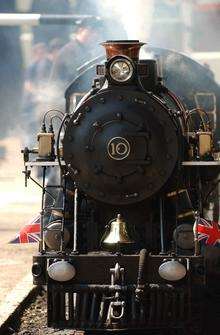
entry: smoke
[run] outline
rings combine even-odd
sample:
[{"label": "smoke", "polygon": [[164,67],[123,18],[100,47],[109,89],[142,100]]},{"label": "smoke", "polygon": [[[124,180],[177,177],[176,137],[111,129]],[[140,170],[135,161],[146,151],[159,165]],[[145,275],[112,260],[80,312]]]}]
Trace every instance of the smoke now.
[{"label": "smoke", "polygon": [[148,41],[150,36],[150,32],[152,23],[154,6],[154,0],[150,0],[146,1],[142,0],[130,1],[124,0],[112,1],[110,0],[100,1],[100,14],[104,12],[105,13],[111,13],[112,16],[118,18],[122,23],[127,35],[127,39],[138,39],[144,41]]},{"label": "smoke", "polygon": [[[150,46],[156,46],[174,49],[175,50],[183,50],[184,43],[181,42],[182,30],[185,21],[182,10],[186,5],[191,6],[188,1],[154,0],[89,0],[82,1],[52,0],[46,3],[42,0],[40,1],[34,1],[35,5],[32,9],[39,12],[53,13],[86,14],[99,16],[104,23],[103,34],[93,44],[87,48],[91,50],[93,55],[88,55],[89,59],[105,52],[98,44],[106,39],[138,39]],[[48,85],[47,90],[43,89],[46,84],[42,83],[42,88],[36,94],[36,100],[46,108],[49,103],[49,108],[53,107],[57,107],[57,102],[64,101],[64,86],[56,85]],[[6,102],[3,108],[2,119],[4,120],[15,110],[14,106],[9,106],[14,101],[13,96],[4,93],[2,88],[2,95]],[[42,42],[47,42],[51,36],[48,31],[48,26],[37,27],[34,31],[35,40]],[[68,27],[69,34],[63,26],[59,31],[65,30],[65,40],[74,32],[74,27]],[[7,39],[9,43],[13,46],[15,41],[18,45],[18,31],[16,36]],[[16,59],[20,53],[15,53],[15,47],[12,51],[3,47],[3,50],[7,49],[10,55],[16,55]],[[78,54],[77,60],[82,65],[84,61],[82,55]],[[12,123],[17,118],[19,123],[20,115],[13,113],[13,118]],[[144,48],[141,49],[141,58],[150,57],[144,53]],[[9,92],[14,96],[18,90],[13,88]],[[50,33],[56,31],[56,26],[50,26]],[[14,59],[7,67],[13,69]],[[6,78],[12,77],[6,74],[4,81],[7,84]],[[58,3],[60,7],[54,6],[54,3]],[[208,29],[212,29],[209,21]],[[12,72],[18,74],[18,69]],[[74,58],[70,61],[77,62]],[[201,29],[201,25],[195,29]],[[4,59],[2,66],[6,64]],[[201,39],[204,34],[200,34]],[[33,115],[32,110],[29,115]],[[2,133],[6,130],[2,128]],[[65,6],[60,3],[66,3]],[[185,9],[184,13],[188,14]],[[201,23],[198,18],[196,20]],[[97,21],[97,28],[99,23]]]}]

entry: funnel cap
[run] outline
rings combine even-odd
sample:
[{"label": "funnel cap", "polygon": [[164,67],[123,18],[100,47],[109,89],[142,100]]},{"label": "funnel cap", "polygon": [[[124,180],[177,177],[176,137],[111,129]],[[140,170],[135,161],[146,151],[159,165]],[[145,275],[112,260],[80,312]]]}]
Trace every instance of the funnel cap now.
[{"label": "funnel cap", "polygon": [[109,40],[100,44],[105,47],[107,60],[115,56],[121,55],[126,56],[132,59],[133,60],[138,60],[139,58],[139,54],[140,48],[146,43],[139,42],[139,40]]}]

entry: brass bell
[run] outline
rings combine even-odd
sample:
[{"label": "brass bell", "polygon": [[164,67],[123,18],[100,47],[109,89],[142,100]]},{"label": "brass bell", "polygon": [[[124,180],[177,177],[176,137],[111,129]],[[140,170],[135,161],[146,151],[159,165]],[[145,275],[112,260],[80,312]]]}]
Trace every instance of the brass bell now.
[{"label": "brass bell", "polygon": [[108,231],[106,231],[102,239],[101,243],[104,249],[108,250],[112,250],[116,248],[114,247],[119,247],[119,250],[121,246],[127,247],[130,246],[136,242],[130,238],[128,231],[126,222],[123,220],[120,214],[118,214],[116,219],[112,220],[110,223]]}]

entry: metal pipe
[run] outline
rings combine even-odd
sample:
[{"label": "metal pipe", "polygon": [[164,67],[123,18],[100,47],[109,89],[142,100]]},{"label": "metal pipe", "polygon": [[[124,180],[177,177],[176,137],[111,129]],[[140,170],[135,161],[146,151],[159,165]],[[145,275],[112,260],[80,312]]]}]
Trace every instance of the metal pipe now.
[{"label": "metal pipe", "polygon": [[163,322],[167,322],[166,321],[168,318],[168,310],[170,302],[170,293],[169,295],[167,291],[164,291],[163,294],[163,313],[162,318]]},{"label": "metal pipe", "polygon": [[82,296],[81,292],[77,292],[79,293],[74,293],[74,320],[77,322],[79,318],[80,314],[78,313],[80,313],[81,303],[80,304]]},{"label": "metal pipe", "polygon": [[68,292],[68,297],[69,313],[69,320],[72,320],[74,316],[73,309],[73,294],[72,292]]},{"label": "metal pipe", "polygon": [[[95,292],[106,293],[106,294],[109,293],[115,294],[114,293],[119,291],[119,286],[117,285],[114,286],[97,284],[75,284],[72,288],[70,285],[69,289],[70,289],[77,293],[78,292],[82,292],[86,291],[90,292],[91,290],[94,294],[94,290]],[[121,286],[120,288],[120,292],[125,292],[129,289],[130,290],[134,290],[136,286],[137,285],[130,284],[132,285],[125,286]],[[112,295],[111,299],[115,298]]]},{"label": "metal pipe", "polygon": [[50,314],[52,310],[52,318],[53,322],[57,322],[55,321],[57,320],[59,316],[58,313],[58,309],[60,305],[59,302],[59,293],[57,291],[54,291],[50,292],[50,296],[48,293],[48,296],[52,297],[52,307],[49,312]]},{"label": "metal pipe", "polygon": [[140,252],[139,261],[138,273],[137,282],[137,287],[135,291],[136,300],[139,301],[140,301],[143,295],[144,291],[144,287],[145,285],[143,276],[144,274],[144,267],[146,259],[147,254],[147,250],[146,249],[142,249]]},{"label": "metal pipe", "polygon": [[59,319],[63,320],[61,321],[66,321],[66,312],[65,314],[66,310],[65,297],[65,293],[64,291],[60,291],[59,294],[59,313],[60,311],[59,315]]},{"label": "metal pipe", "polygon": [[173,322],[176,322],[177,316],[177,307],[178,309],[177,302],[177,293],[173,291],[171,294],[171,299],[172,299],[171,303],[172,319]]},{"label": "metal pipe", "polygon": [[87,316],[88,300],[89,296],[88,292],[84,292],[83,295],[82,301],[83,299],[82,306],[81,316],[80,319],[81,323],[81,327],[84,327],[87,320]]},{"label": "metal pipe", "polygon": [[184,320],[185,316],[184,313],[185,315],[184,311],[185,303],[184,299],[185,297],[184,291],[180,291],[179,296],[179,310],[180,316],[179,314],[180,320]]},{"label": "metal pipe", "polygon": [[150,297],[149,306],[150,310],[149,311],[149,323],[152,323],[154,319],[155,315],[155,295],[156,293],[154,288],[152,289],[151,289],[149,293]]},{"label": "metal pipe", "polygon": [[106,303],[105,294],[102,294],[102,298],[101,299],[99,311],[98,322],[97,326],[100,328],[102,325],[104,321],[105,304]]},{"label": "metal pipe", "polygon": [[91,306],[90,314],[89,318],[90,326],[94,325],[95,321],[95,315],[97,300],[97,293],[95,292],[92,297],[92,301]]},{"label": "metal pipe", "polygon": [[140,309],[139,320],[140,324],[143,324],[141,325],[145,324],[145,309],[143,303],[143,301],[140,305]]},{"label": "metal pipe", "polygon": [[136,316],[137,312],[136,299],[135,291],[132,291],[132,295],[131,308],[131,312],[132,324],[135,325],[137,314]]},{"label": "metal pipe", "polygon": [[163,307],[163,291],[158,289],[156,291],[156,317],[158,325],[160,323],[161,323]]},{"label": "metal pipe", "polygon": [[65,221],[66,205],[66,178],[64,175],[63,180],[63,214],[61,222],[61,232],[60,230],[61,235],[60,246],[60,251],[63,253],[65,250],[65,244],[64,233]]},{"label": "metal pipe", "polygon": [[73,252],[77,252],[77,219],[78,203],[78,190],[79,189],[75,188],[74,197],[74,228],[73,245]]},{"label": "metal pipe", "polygon": [[194,255],[197,256],[200,254],[200,247],[198,237],[198,225],[200,218],[200,217],[197,211],[195,213],[195,221],[193,226],[194,242]]},{"label": "metal pipe", "polygon": [[164,202],[162,198],[160,198],[159,203],[160,219],[160,233],[161,249],[161,254],[165,253],[164,236],[164,223],[163,212]]},{"label": "metal pipe", "polygon": [[27,14],[19,13],[0,13],[0,26],[20,26],[25,25],[36,26],[41,24],[45,24],[47,25],[51,24],[62,25],[70,25],[74,23],[77,24],[78,22],[88,18],[96,18],[97,20],[101,19],[99,17],[90,15],[61,15],[47,14],[31,13]]},{"label": "metal pipe", "polygon": [[44,216],[45,210],[44,206],[45,200],[45,195],[46,189],[45,185],[46,171],[46,167],[43,167],[42,185],[42,192],[41,205],[40,222],[40,235],[39,248],[39,252],[43,253],[41,252],[45,251],[43,249],[43,243],[44,231],[43,227],[44,223]]}]

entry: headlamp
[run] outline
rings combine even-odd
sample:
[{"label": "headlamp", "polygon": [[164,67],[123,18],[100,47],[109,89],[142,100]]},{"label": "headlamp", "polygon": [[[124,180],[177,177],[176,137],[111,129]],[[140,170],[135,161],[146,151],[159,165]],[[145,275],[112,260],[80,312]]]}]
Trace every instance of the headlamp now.
[{"label": "headlamp", "polygon": [[134,70],[132,63],[132,62],[125,58],[121,57],[122,58],[118,58],[113,61],[110,66],[109,71],[111,77],[114,81],[122,83],[127,82],[132,77]]},{"label": "headlamp", "polygon": [[186,250],[189,250],[194,248],[194,240],[193,229],[192,225],[187,223],[184,223],[180,225],[174,230],[173,236],[174,240],[179,248]]},{"label": "headlamp", "polygon": [[51,264],[48,268],[48,274],[51,279],[62,282],[71,280],[74,276],[75,278],[76,272],[75,267],[68,262],[64,260],[60,260]]},{"label": "headlamp", "polygon": [[171,260],[165,261],[165,262],[161,264],[158,270],[160,276],[164,279],[170,281],[177,281],[183,279],[186,275],[186,270],[185,266],[178,261],[173,259]]}]

